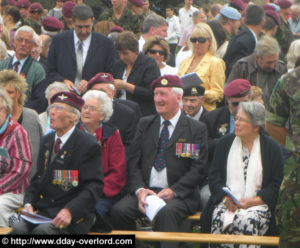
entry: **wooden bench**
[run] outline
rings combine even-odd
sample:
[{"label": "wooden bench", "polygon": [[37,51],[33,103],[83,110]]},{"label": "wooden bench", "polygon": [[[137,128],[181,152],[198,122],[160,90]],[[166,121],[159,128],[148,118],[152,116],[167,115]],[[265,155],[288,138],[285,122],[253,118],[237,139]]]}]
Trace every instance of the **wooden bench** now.
[{"label": "wooden bench", "polygon": [[138,240],[144,241],[179,242],[204,243],[239,244],[259,245],[272,246],[279,246],[279,237],[271,236],[260,236],[238,235],[212,234],[194,233],[162,232],[140,231],[125,231],[115,230],[110,233],[105,234],[103,233],[90,233],[90,235],[135,235],[135,239]]},{"label": "wooden bench", "polygon": [[193,215],[187,217],[188,220],[197,221],[199,221],[201,216],[201,212],[198,212]]},{"label": "wooden bench", "polygon": [[4,235],[9,233],[12,229],[13,228],[2,228],[4,227],[0,228],[0,235]]}]

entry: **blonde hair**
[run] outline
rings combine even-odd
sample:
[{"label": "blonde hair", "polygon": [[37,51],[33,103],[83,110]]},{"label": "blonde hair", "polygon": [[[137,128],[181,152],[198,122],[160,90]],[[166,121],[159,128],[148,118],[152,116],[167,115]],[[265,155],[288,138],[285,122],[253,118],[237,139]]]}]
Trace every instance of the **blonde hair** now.
[{"label": "blonde hair", "polygon": [[251,86],[249,98],[250,101],[252,101],[258,97],[262,96],[260,97],[262,97],[263,93],[262,89],[260,87],[256,86]]},{"label": "blonde hair", "polygon": [[292,42],[288,51],[287,58],[287,68],[290,69],[294,69],[297,58],[300,56],[300,40],[296,40]]},{"label": "blonde hair", "polygon": [[[200,36],[209,39],[211,42],[209,49],[210,52],[214,55],[216,54],[217,48],[217,43],[212,30],[210,26],[208,24],[204,23],[199,23],[195,25],[193,30],[190,36],[191,37],[198,37]],[[192,49],[193,50],[193,46],[190,46]],[[190,41],[189,42],[190,44]]]}]

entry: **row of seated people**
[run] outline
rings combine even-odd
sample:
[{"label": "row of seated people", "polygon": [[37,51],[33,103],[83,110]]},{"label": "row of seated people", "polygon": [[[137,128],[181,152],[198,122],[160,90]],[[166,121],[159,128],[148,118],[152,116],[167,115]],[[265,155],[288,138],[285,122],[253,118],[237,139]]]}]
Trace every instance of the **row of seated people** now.
[{"label": "row of seated people", "polygon": [[[12,212],[21,205],[29,212],[35,211],[53,219],[51,224],[32,225],[24,220],[13,226],[12,234],[28,233],[49,234],[88,233],[95,222],[95,208],[97,217],[96,225],[101,227],[111,224],[114,229],[135,229],[136,219],[145,213],[147,195],[156,195],[168,204],[158,212],[155,218],[154,230],[165,231],[182,231],[183,223],[187,216],[199,210],[200,199],[198,186],[205,183],[209,162],[210,170],[208,177],[211,196],[202,216],[202,232],[264,235],[270,229],[275,228],[274,219],[274,211],[282,176],[282,159],[279,145],[266,134],[263,127],[265,122],[265,110],[262,104],[255,102],[247,102],[250,90],[250,83],[246,80],[236,79],[226,87],[225,93],[229,105],[204,115],[207,125],[184,114],[180,107],[184,91],[180,77],[169,75],[160,77],[153,81],[152,86],[157,114],[142,118],[138,124],[133,142],[126,153],[118,130],[112,125],[107,123],[113,111],[112,102],[108,95],[92,87],[103,84],[101,74],[89,82],[90,90],[82,98],[71,92],[58,92],[51,97],[48,112],[50,125],[46,128],[55,130],[42,138],[35,175],[28,186],[28,175],[31,165],[31,152],[26,132],[11,116],[13,106],[5,91],[1,90],[1,145],[8,153],[9,157],[1,156],[1,163],[5,169],[3,183],[7,188],[1,195],[2,209],[1,213],[3,223],[7,223],[7,219]],[[207,135],[215,126],[209,124],[215,111],[230,112],[227,125],[216,126],[219,134],[232,133],[217,142],[211,136],[208,143]],[[241,202],[236,203],[222,191],[222,186],[228,186]],[[175,243],[163,242],[160,247],[178,247]],[[207,162],[209,150],[216,150],[211,161]],[[4,71],[0,73],[12,73],[19,80],[23,79],[12,71]],[[186,91],[198,92],[199,88],[192,87]]]}]

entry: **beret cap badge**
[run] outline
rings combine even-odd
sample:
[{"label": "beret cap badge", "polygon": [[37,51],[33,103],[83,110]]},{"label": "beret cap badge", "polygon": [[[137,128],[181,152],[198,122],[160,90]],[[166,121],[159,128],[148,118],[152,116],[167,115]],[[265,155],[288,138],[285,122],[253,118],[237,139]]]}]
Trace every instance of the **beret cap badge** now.
[{"label": "beret cap badge", "polygon": [[191,93],[194,95],[197,95],[198,93],[197,89],[194,87],[191,89]]},{"label": "beret cap badge", "polygon": [[166,85],[168,84],[168,80],[164,78],[164,79],[161,80],[161,84],[165,86]]},{"label": "beret cap badge", "polygon": [[69,98],[63,94],[57,97],[61,100],[63,100]]}]

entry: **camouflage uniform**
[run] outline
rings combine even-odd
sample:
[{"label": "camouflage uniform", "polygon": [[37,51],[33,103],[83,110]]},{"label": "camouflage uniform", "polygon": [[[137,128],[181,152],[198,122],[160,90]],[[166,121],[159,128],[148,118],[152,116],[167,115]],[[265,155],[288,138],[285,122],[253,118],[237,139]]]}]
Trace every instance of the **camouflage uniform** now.
[{"label": "camouflage uniform", "polygon": [[286,55],[290,46],[290,45],[293,40],[293,35],[290,29],[290,27],[287,21],[285,21],[280,15],[280,26],[279,26],[275,36],[281,48],[280,59],[286,62]]},{"label": "camouflage uniform", "polygon": [[27,25],[33,28],[36,33],[40,35],[41,33],[41,29],[42,25],[41,22],[38,22],[34,20],[29,17],[27,19],[23,19],[23,25]]},{"label": "camouflage uniform", "polygon": [[116,25],[120,26],[126,30],[134,32],[136,34],[140,33],[141,32],[140,27],[142,23],[141,22],[139,18],[139,17],[132,13],[129,9],[125,8],[123,13],[119,19],[116,18],[114,14],[113,9],[109,9],[106,11],[101,15],[100,16],[98,21],[111,21]]},{"label": "camouflage uniform", "polygon": [[280,247],[300,247],[300,66],[296,70],[284,76],[276,84],[270,99],[270,108],[268,112],[267,119],[268,122],[277,126],[285,127],[287,121],[289,121],[289,126],[286,141],[286,149],[292,152],[284,167],[284,178],[280,190],[279,199],[276,212],[278,225],[280,232]]}]

